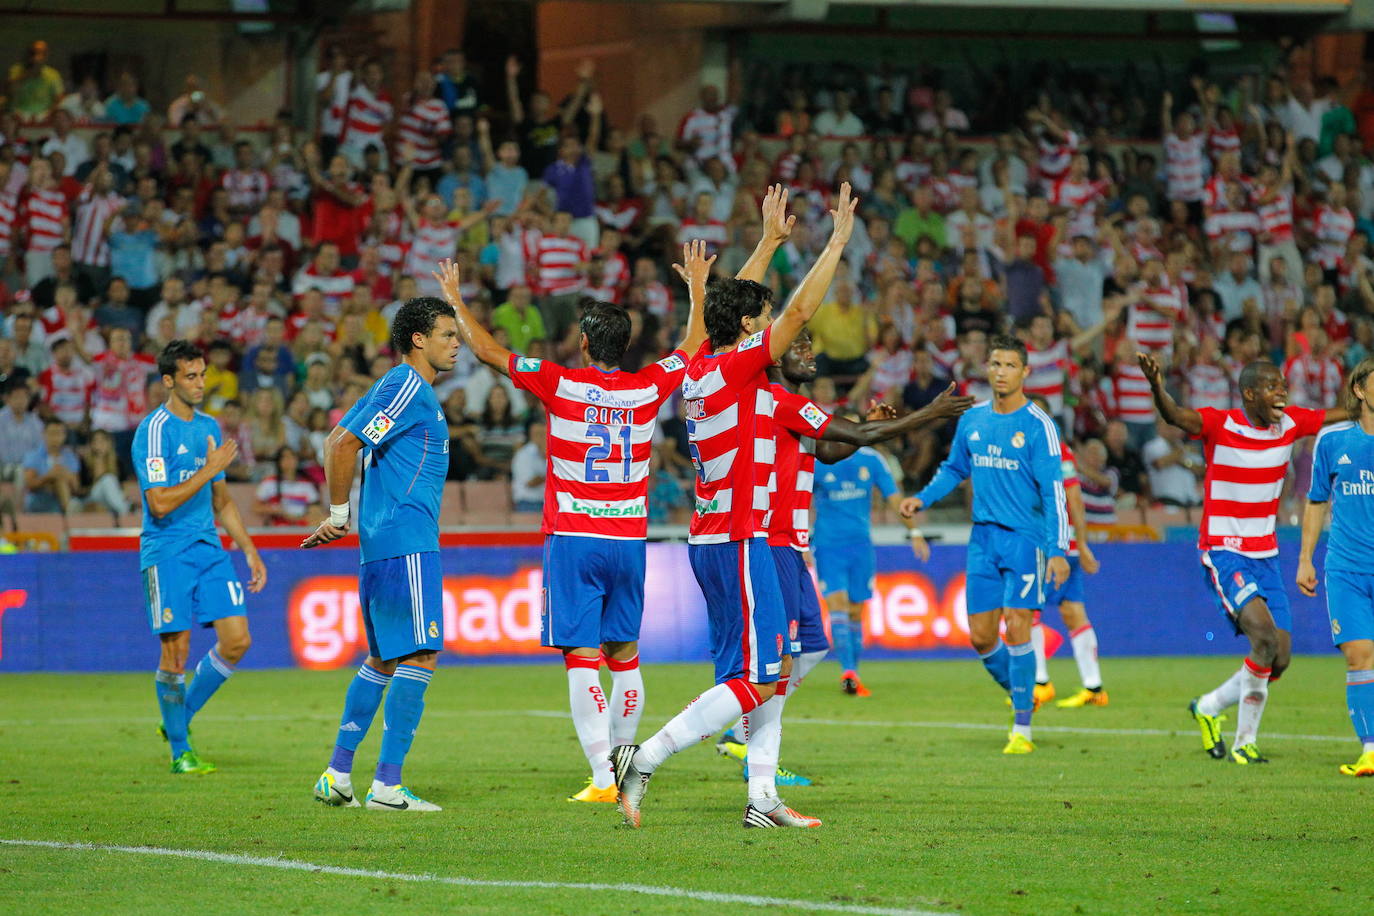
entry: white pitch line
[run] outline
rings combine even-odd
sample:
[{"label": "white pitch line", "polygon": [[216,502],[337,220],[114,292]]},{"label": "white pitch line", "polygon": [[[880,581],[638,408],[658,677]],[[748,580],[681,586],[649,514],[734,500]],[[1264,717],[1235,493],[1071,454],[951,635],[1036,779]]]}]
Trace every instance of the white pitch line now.
[{"label": "white pitch line", "polygon": [[[827,719],[797,717],[787,719],[789,725],[809,724],[831,726],[879,727],[887,728],[942,729],[990,731],[1006,732],[1005,724],[925,721],[891,721]],[[1165,729],[1121,729],[1069,726],[1044,726],[1037,721],[1034,725],[1035,733],[1062,733],[1113,736],[1148,736],[1171,737],[1181,735],[1192,735],[1194,728]],[[1263,739],[1294,740],[1328,742],[1353,742],[1357,740],[1353,735],[1341,736],[1296,734],[1264,731]]]},{"label": "white pitch line", "polygon": [[740,905],[810,911],[862,914],[869,916],[949,916],[938,912],[898,908],[876,907],[694,890],[682,888],[624,883],[619,884],[582,882],[491,880],[426,874],[399,873],[325,865],[295,860],[220,853],[204,850],[94,844],[0,838],[0,845],[58,850],[132,854],[187,859],[223,864],[342,876],[471,887],[518,889],[540,889],[627,893],[698,901],[713,904]]}]

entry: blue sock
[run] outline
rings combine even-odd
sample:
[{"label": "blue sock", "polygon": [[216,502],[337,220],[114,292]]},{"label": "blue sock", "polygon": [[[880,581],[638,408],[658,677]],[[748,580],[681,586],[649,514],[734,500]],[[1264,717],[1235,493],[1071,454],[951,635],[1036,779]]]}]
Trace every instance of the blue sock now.
[{"label": "blue sock", "polygon": [[423,697],[433,673],[432,669],[406,663],[397,666],[386,700],[384,715],[384,729],[378,766],[375,777],[382,785],[391,786],[402,784],[401,775],[403,763],[410,748],[424,709]]},{"label": "blue sock", "polygon": [[858,673],[863,644],[863,629],[862,622],[851,617],[849,621],[851,664],[850,669]]},{"label": "blue sock", "polygon": [[195,676],[185,696],[186,719],[188,726],[194,716],[233,673],[235,669],[230,665],[212,648],[200,661],[195,670]]},{"label": "blue sock", "polygon": [[1006,645],[999,640],[995,649],[986,654],[980,653],[980,657],[987,671],[1004,690],[1010,692],[1011,688],[1010,669],[1010,657]]},{"label": "blue sock", "polygon": [[851,671],[856,661],[853,650],[849,615],[844,612],[832,612],[830,616],[831,632],[836,657],[843,671]]},{"label": "blue sock", "polygon": [[1033,711],[1033,694],[1035,683],[1035,660],[1031,641],[1006,646],[1009,656],[1010,692],[1016,725],[1029,726]]},{"label": "blue sock", "polygon": [[348,689],[335,747],[328,766],[342,773],[351,773],[355,751],[369,730],[387,687],[391,680],[391,676],[364,663],[356,673]]},{"label": "blue sock", "polygon": [[1347,700],[1349,712],[1356,735],[1367,749],[1370,744],[1374,742],[1374,670],[1347,671]]},{"label": "blue sock", "polygon": [[155,677],[155,687],[163,724],[171,747],[171,754],[173,761],[190,748],[187,737],[186,692],[184,675],[158,670]]}]

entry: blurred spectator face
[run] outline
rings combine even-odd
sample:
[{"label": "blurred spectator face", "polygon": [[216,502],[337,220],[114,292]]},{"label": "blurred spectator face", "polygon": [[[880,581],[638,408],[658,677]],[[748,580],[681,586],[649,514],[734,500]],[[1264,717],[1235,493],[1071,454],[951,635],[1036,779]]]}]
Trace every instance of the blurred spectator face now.
[{"label": "blurred spectator face", "polygon": [[583,153],[582,142],[575,136],[569,135],[563,137],[560,143],[559,151],[559,155],[562,160],[568,163],[575,163],[580,159]]},{"label": "blurred spectator face", "polygon": [[338,270],[340,263],[340,256],[337,246],[328,243],[321,245],[316,255],[315,262],[316,270],[322,274],[332,274]]},{"label": "blurred spectator face", "polygon": [[1086,237],[1082,236],[1078,236],[1073,239],[1072,245],[1075,258],[1083,262],[1087,262],[1092,258],[1094,253],[1092,241]]},{"label": "blurred spectator face", "polygon": [[361,73],[362,81],[369,90],[375,93],[381,89],[384,77],[383,69],[380,63],[374,60],[366,63],[363,67]]},{"label": "blurred spectator face", "polygon": [[1054,331],[1053,321],[1047,316],[1043,315],[1036,315],[1032,319],[1029,329],[1030,342],[1036,347],[1042,349],[1053,343]]},{"label": "blurred spectator face", "polygon": [[278,367],[278,354],[276,348],[268,348],[264,347],[259,350],[256,357],[254,367],[258,373],[266,375],[274,375]]},{"label": "blurred spectator face", "polygon": [[[1115,452],[1120,452],[1124,450],[1127,440],[1127,428],[1121,420],[1110,420],[1105,431],[1105,444],[1107,448]],[[1106,456],[1102,454],[1101,458],[1104,464]]]},{"label": "blurred spectator face", "polygon": [[29,182],[32,187],[39,189],[45,189],[52,176],[52,167],[47,159],[35,158],[31,163],[29,169]]},{"label": "blurred spectator face", "polygon": [[1044,196],[1037,195],[1029,198],[1027,205],[1027,215],[1030,220],[1037,222],[1043,222],[1049,217],[1049,206],[1048,201]]},{"label": "blurred spectator face", "polygon": [[334,156],[330,161],[328,168],[328,176],[332,182],[339,184],[347,182],[351,171],[349,164],[346,158],[342,156]]},{"label": "blurred spectator face", "polygon": [[65,313],[69,312],[76,304],[77,300],[75,287],[65,283],[58,286],[54,293],[54,303],[60,312]]},{"label": "blurred spectator face", "polygon": [[1024,261],[1029,261],[1034,259],[1036,251],[1036,241],[1034,237],[1029,235],[1019,235],[1017,238],[1017,258]]},{"label": "blurred spectator face", "polygon": [[413,81],[413,98],[415,102],[426,100],[434,94],[435,82],[433,75],[426,69],[422,69],[417,72]]},{"label": "blurred spectator face", "polygon": [[14,415],[21,415],[26,412],[30,401],[30,394],[28,389],[22,385],[16,385],[9,389],[5,397],[5,404]]},{"label": "blurred spectator face", "polygon": [[699,222],[705,222],[710,221],[714,199],[711,194],[703,192],[697,195],[694,205],[694,218]]},{"label": "blurred spectator face", "polygon": [[67,437],[67,431],[65,425],[58,421],[52,421],[44,425],[43,435],[45,446],[50,453],[55,454],[60,451]]},{"label": "blurred spectator face", "polygon": [[717,111],[721,108],[720,93],[718,87],[711,85],[704,85],[700,91],[700,97],[701,107],[708,112],[713,112]]},{"label": "blurred spectator face", "polygon": [[173,276],[163,281],[161,292],[162,300],[169,305],[179,305],[185,301],[185,286],[181,278]]},{"label": "blurred spectator face", "polygon": [[64,336],[59,338],[53,344],[51,349],[54,362],[64,370],[70,367],[75,353],[74,346],[70,338]]},{"label": "blurred spectator face", "polygon": [[572,219],[571,213],[564,211],[560,211],[554,214],[552,225],[552,230],[554,235],[559,236],[567,236],[570,230]]},{"label": "blurred spectator face", "polygon": [[933,194],[929,187],[923,185],[915,188],[912,192],[912,203],[917,210],[924,213],[932,208],[933,204]]},{"label": "blurred spectator face", "polygon": [[1237,280],[1242,280],[1248,271],[1249,265],[1249,256],[1242,252],[1235,252],[1230,255],[1229,262],[1229,267],[1233,277]]},{"label": "blurred spectator face", "polygon": [[510,289],[508,301],[513,306],[522,310],[528,308],[531,303],[532,296],[529,287],[524,285],[516,285]]},{"label": "blurred spectator face", "polygon": [[519,146],[515,141],[507,140],[501,143],[497,151],[498,158],[503,166],[510,168],[517,166],[519,161]]},{"label": "blurred spectator face", "polygon": [[1157,259],[1150,259],[1143,264],[1141,270],[1141,277],[1149,286],[1155,286],[1159,284],[1163,277],[1163,264]]},{"label": "blurred spectator face", "polygon": [[[1101,440],[1091,439],[1086,442],[1079,453],[1084,459],[1090,469],[1100,471],[1105,467],[1107,458],[1106,449]],[[1107,428],[1107,435],[1111,437],[1113,425],[1120,428],[1119,434],[1124,444],[1125,426],[1118,421],[1111,421]]]},{"label": "blurred spectator face", "polygon": [[461,186],[454,189],[451,205],[453,209],[462,212],[469,212],[472,208],[472,197],[471,190],[465,186]]},{"label": "blurred spectator face", "polygon": [[317,289],[309,289],[302,295],[300,305],[302,313],[310,318],[318,318],[323,316],[324,310],[324,301],[322,292]]},{"label": "blurred spectator face", "polygon": [[285,325],[282,319],[274,316],[265,322],[263,349],[270,349],[275,353],[282,343],[285,335]]}]

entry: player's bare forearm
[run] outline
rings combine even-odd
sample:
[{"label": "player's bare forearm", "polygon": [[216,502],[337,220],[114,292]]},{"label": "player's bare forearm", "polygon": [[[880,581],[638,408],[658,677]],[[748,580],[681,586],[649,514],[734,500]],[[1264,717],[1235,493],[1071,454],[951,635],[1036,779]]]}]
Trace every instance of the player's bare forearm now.
[{"label": "player's bare forearm", "polygon": [[224,481],[216,481],[213,485],[213,495],[214,509],[217,520],[234,542],[245,555],[257,555],[257,550]]},{"label": "player's bare forearm", "polygon": [[1309,500],[1306,505],[1302,519],[1301,532],[1301,544],[1299,556],[1300,562],[1311,562],[1317,545],[1325,525],[1328,508],[1328,504],[1324,502],[1313,502]]},{"label": "player's bare forearm", "polygon": [[764,237],[758,243],[749,258],[736,274],[736,279],[749,280],[763,284],[768,268],[782,243]]},{"label": "player's bare forearm", "polygon": [[207,465],[199,470],[190,478],[175,486],[150,488],[145,493],[150,512],[157,518],[164,517],[177,509],[197,493],[203,487],[210,482],[219,471],[211,468]]},{"label": "player's bare forearm", "polygon": [[1202,417],[1196,410],[1179,406],[1165,388],[1161,368],[1153,356],[1141,352],[1136,359],[1151,388],[1152,398],[1159,413],[1166,422],[1195,436],[1202,432]]},{"label": "player's bare forearm", "polygon": [[327,438],[324,447],[324,464],[327,491],[331,505],[343,505],[349,501],[358,454],[363,446],[362,441],[350,431],[337,425]]},{"label": "player's bare forearm", "polygon": [[1333,408],[1327,408],[1324,413],[1323,424],[1329,424],[1343,422],[1351,418],[1349,412],[1345,407],[1335,407]]},{"label": "player's bare forearm", "polygon": [[445,300],[454,308],[459,332],[464,342],[478,359],[503,375],[509,376],[509,363],[512,352],[501,346],[466,306],[461,296],[459,269],[453,261],[447,259],[439,263],[439,269],[431,274],[439,281]]}]

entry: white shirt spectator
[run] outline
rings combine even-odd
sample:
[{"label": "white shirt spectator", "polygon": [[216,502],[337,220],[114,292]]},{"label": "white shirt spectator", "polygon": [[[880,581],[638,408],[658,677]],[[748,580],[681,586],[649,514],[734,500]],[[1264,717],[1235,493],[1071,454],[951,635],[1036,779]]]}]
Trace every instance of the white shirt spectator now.
[{"label": "white shirt spectator", "polygon": [[[512,459],[511,470],[511,492],[513,501],[517,504],[542,502],[545,494],[544,476],[547,465],[545,457],[538,445],[532,442],[527,442],[516,450]],[[538,483],[530,484],[527,482],[536,479]]]},{"label": "white shirt spectator", "polygon": [[1286,105],[1278,110],[1279,118],[1285,129],[1293,132],[1300,139],[1311,139],[1317,142],[1320,138],[1322,117],[1332,106],[1328,99],[1315,99],[1306,107],[1295,98],[1290,97]]},{"label": "white shirt spectator", "polygon": [[1257,304],[1263,307],[1264,297],[1263,289],[1255,278],[1247,274],[1238,281],[1229,270],[1214,278],[1213,287],[1221,301],[1222,313],[1227,321],[1242,316],[1244,301],[1253,298]]},{"label": "white shirt spectator", "polygon": [[60,138],[55,135],[47,140],[42,146],[40,151],[42,156],[46,157],[51,155],[54,151],[62,153],[65,159],[64,176],[72,176],[78,168],[90,158],[90,148],[86,141],[74,133],[70,133],[64,138]]},{"label": "white shirt spectator", "polygon": [[[1151,491],[1154,498],[1184,506],[1200,505],[1197,479],[1189,468],[1182,463],[1176,462],[1159,469],[1155,463],[1173,452],[1174,445],[1161,437],[1156,437],[1144,445],[1141,454],[1142,460],[1146,465]],[[1200,457],[1191,452],[1187,459],[1200,462]],[[1186,453],[1191,451],[1186,443],[1180,443]]]},{"label": "white shirt spectator", "polygon": [[842,116],[833,110],[829,109],[820,113],[813,121],[813,128],[821,137],[858,137],[863,135],[865,131],[864,123],[851,111],[845,112]]}]

